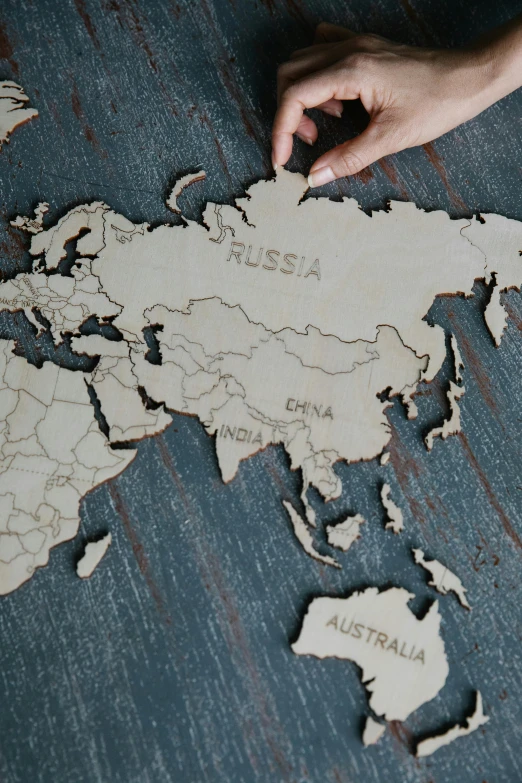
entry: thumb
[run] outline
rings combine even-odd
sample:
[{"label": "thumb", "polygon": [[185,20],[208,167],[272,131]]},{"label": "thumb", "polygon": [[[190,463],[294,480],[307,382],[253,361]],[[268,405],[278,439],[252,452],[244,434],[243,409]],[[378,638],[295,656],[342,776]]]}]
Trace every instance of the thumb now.
[{"label": "thumb", "polygon": [[372,121],[360,135],[336,147],[323,155],[312,165],[308,179],[311,188],[315,188],[333,181],[341,177],[352,176],[384,156],[398,151],[399,147],[394,139],[390,129]]}]

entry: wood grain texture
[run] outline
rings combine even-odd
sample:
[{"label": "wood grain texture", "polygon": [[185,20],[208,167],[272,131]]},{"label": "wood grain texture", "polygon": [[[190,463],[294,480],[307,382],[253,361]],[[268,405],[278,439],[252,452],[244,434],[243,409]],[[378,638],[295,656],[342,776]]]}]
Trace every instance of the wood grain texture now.
[{"label": "wood grain texture", "polygon": [[[0,778],[7,783],[47,782],[175,783],[237,782],[348,783],[359,781],[511,783],[522,779],[521,561],[522,557],[521,398],[522,300],[514,291],[504,296],[511,317],[500,348],[495,348],[483,320],[486,290],[477,284],[475,299],[438,298],[428,316],[457,338],[463,357],[466,394],[461,403],[463,433],[426,452],[422,437],[447,414],[446,388],[452,362],[419,398],[419,419],[409,423],[397,403],[389,413],[393,431],[389,464],[340,465],[344,495],[325,507],[313,497],[319,520],[330,523],[360,512],[368,522],[356,547],[339,557],[345,567],[339,572],[306,558],[294,538],[280,500],[298,504],[299,482],[281,449],[269,449],[241,466],[237,478],[227,487],[220,481],[213,444],[196,421],[178,415],[164,434],[138,445],[138,458],[121,477],[95,490],[83,503],[81,535],[53,552],[49,566],[0,604]],[[5,0],[0,11],[0,77],[22,83],[40,117],[18,129],[0,153],[1,201],[0,263],[5,278],[30,266],[23,236],[7,222],[46,200],[53,219],[75,204],[99,198],[135,220],[178,222],[163,201],[174,178],[201,167],[208,177],[179,196],[185,212],[197,218],[207,199],[229,204],[252,180],[270,174],[270,127],[275,105],[275,68],[293,50],[310,42],[314,25],[323,19],[410,43],[455,46],[520,11],[514,0],[494,4],[444,0],[354,0],[348,6],[329,0],[201,0],[178,2],[167,0]],[[298,658],[289,650],[310,597],[325,594],[341,596],[373,584],[403,586],[418,596],[413,608],[422,611],[435,596],[409,551],[417,546],[460,576],[474,611],[465,614],[454,598],[439,599],[451,675],[440,695],[365,751],[360,740],[367,701],[355,667],[345,661]],[[519,91],[440,140],[386,159],[354,179],[323,188],[325,196],[354,195],[366,209],[382,207],[389,198],[408,199],[427,209],[442,208],[457,217],[488,210],[522,220],[522,95]],[[476,688],[481,691],[489,724],[469,737],[423,761],[411,756],[412,739],[455,724],[472,711]],[[48,334],[34,341],[34,330],[19,316],[0,315],[0,334],[19,339],[20,352],[36,363],[51,359],[79,367],[65,346],[55,350]],[[317,155],[361,126],[361,116],[347,110],[342,121],[321,118],[317,148],[297,145],[290,168],[305,172]],[[101,570],[83,583],[73,572],[85,541],[109,531],[114,541]],[[385,530],[378,489],[385,480],[405,514],[405,531],[398,537]]]}]

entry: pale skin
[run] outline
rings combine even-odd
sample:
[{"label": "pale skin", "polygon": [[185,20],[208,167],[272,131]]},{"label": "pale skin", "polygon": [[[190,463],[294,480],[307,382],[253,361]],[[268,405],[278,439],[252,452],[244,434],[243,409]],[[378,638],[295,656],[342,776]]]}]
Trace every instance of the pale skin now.
[{"label": "pale skin", "polygon": [[286,164],[291,155],[294,135],[311,146],[318,139],[316,123],[304,112],[314,107],[333,117],[341,117],[345,101],[360,99],[370,118],[367,128],[359,135],[343,143],[319,157],[311,167],[309,181],[310,187],[317,187],[342,177],[354,175],[384,156],[431,141],[474,117],[502,98],[522,86],[522,15],[464,48],[452,50],[422,48],[396,44],[378,36],[357,34],[343,27],[322,23],[317,27],[314,45],[297,51],[278,71],[278,107],[274,122],[272,140],[272,161],[275,169]]}]

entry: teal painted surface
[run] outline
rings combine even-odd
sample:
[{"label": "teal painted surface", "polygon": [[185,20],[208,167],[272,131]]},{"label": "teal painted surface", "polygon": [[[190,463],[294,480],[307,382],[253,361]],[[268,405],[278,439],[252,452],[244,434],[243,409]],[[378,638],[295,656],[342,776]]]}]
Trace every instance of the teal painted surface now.
[{"label": "teal painted surface", "polygon": [[[281,449],[271,448],[244,464],[230,486],[221,483],[213,445],[197,421],[176,415],[164,435],[140,443],[137,459],[123,475],[85,498],[79,537],[53,551],[49,566],[0,604],[0,779],[8,783],[106,783],[294,782],[347,783],[358,781],[515,783],[522,780],[521,557],[522,553],[521,394],[522,301],[516,291],[505,295],[511,318],[500,349],[495,349],[482,319],[487,290],[477,283],[475,299],[437,299],[428,317],[457,336],[464,357],[466,394],[461,405],[464,435],[425,451],[421,436],[444,416],[449,363],[419,399],[419,419],[409,423],[397,402],[389,413],[394,432],[388,469],[374,462],[338,468],[345,489],[340,499],[326,506],[313,497],[322,524],[358,511],[368,519],[362,540],[342,559],[341,573],[310,561],[295,541],[281,505],[283,497],[296,503],[301,485]],[[230,203],[251,181],[270,174],[270,138],[276,65],[310,40],[316,22],[326,19],[412,43],[454,46],[519,11],[517,2],[470,4],[463,2],[356,0],[349,5],[311,0],[183,2],[5,0],[0,11],[0,77],[19,80],[40,112],[40,118],[17,130],[0,154],[2,229],[15,214],[27,214],[39,199],[49,201],[54,219],[83,200],[102,199],[134,220],[177,222],[163,205],[168,186],[177,175],[200,165],[209,176],[183,195],[186,213],[197,218],[206,200]],[[396,723],[377,747],[363,751],[359,734],[368,703],[355,666],[346,662],[295,657],[289,649],[308,601],[318,594],[345,595],[366,585],[402,585],[416,593],[415,610],[422,611],[435,596],[409,553],[417,545],[455,570],[468,589],[473,611],[467,615],[453,597],[439,599],[451,672],[443,692],[402,725]],[[408,199],[427,209],[442,208],[458,216],[489,210],[522,220],[522,94],[518,92],[426,149],[409,150],[372,167],[370,175],[323,189],[325,196],[355,195],[365,208],[381,208],[389,198]],[[480,687],[491,722],[480,732],[419,763],[411,755],[412,740],[462,719]],[[316,155],[361,125],[348,110],[341,124],[324,118],[316,151],[297,145],[290,167],[304,172]],[[115,545],[90,582],[77,579],[73,568],[87,538],[111,530]],[[18,336],[21,350],[33,361],[54,358],[52,343],[45,335],[36,342],[24,318],[0,315],[1,334]],[[406,532],[397,538],[384,528],[378,488],[385,476],[405,513]],[[29,266],[18,232],[9,229],[0,236],[0,265],[6,277]],[[72,365],[75,361],[61,348],[54,359]]]}]

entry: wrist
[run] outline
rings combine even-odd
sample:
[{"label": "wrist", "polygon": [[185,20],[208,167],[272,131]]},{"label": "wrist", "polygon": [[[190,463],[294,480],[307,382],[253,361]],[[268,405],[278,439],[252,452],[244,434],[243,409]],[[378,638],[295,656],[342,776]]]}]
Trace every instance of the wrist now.
[{"label": "wrist", "polygon": [[479,57],[479,67],[485,94],[490,95],[493,101],[497,101],[522,86],[522,48],[507,48],[500,46],[491,45],[484,48]]},{"label": "wrist", "polygon": [[483,86],[484,93],[490,95],[493,102],[500,99],[522,86],[522,17],[518,17],[510,22],[476,41],[468,50],[475,62],[479,79]]}]

